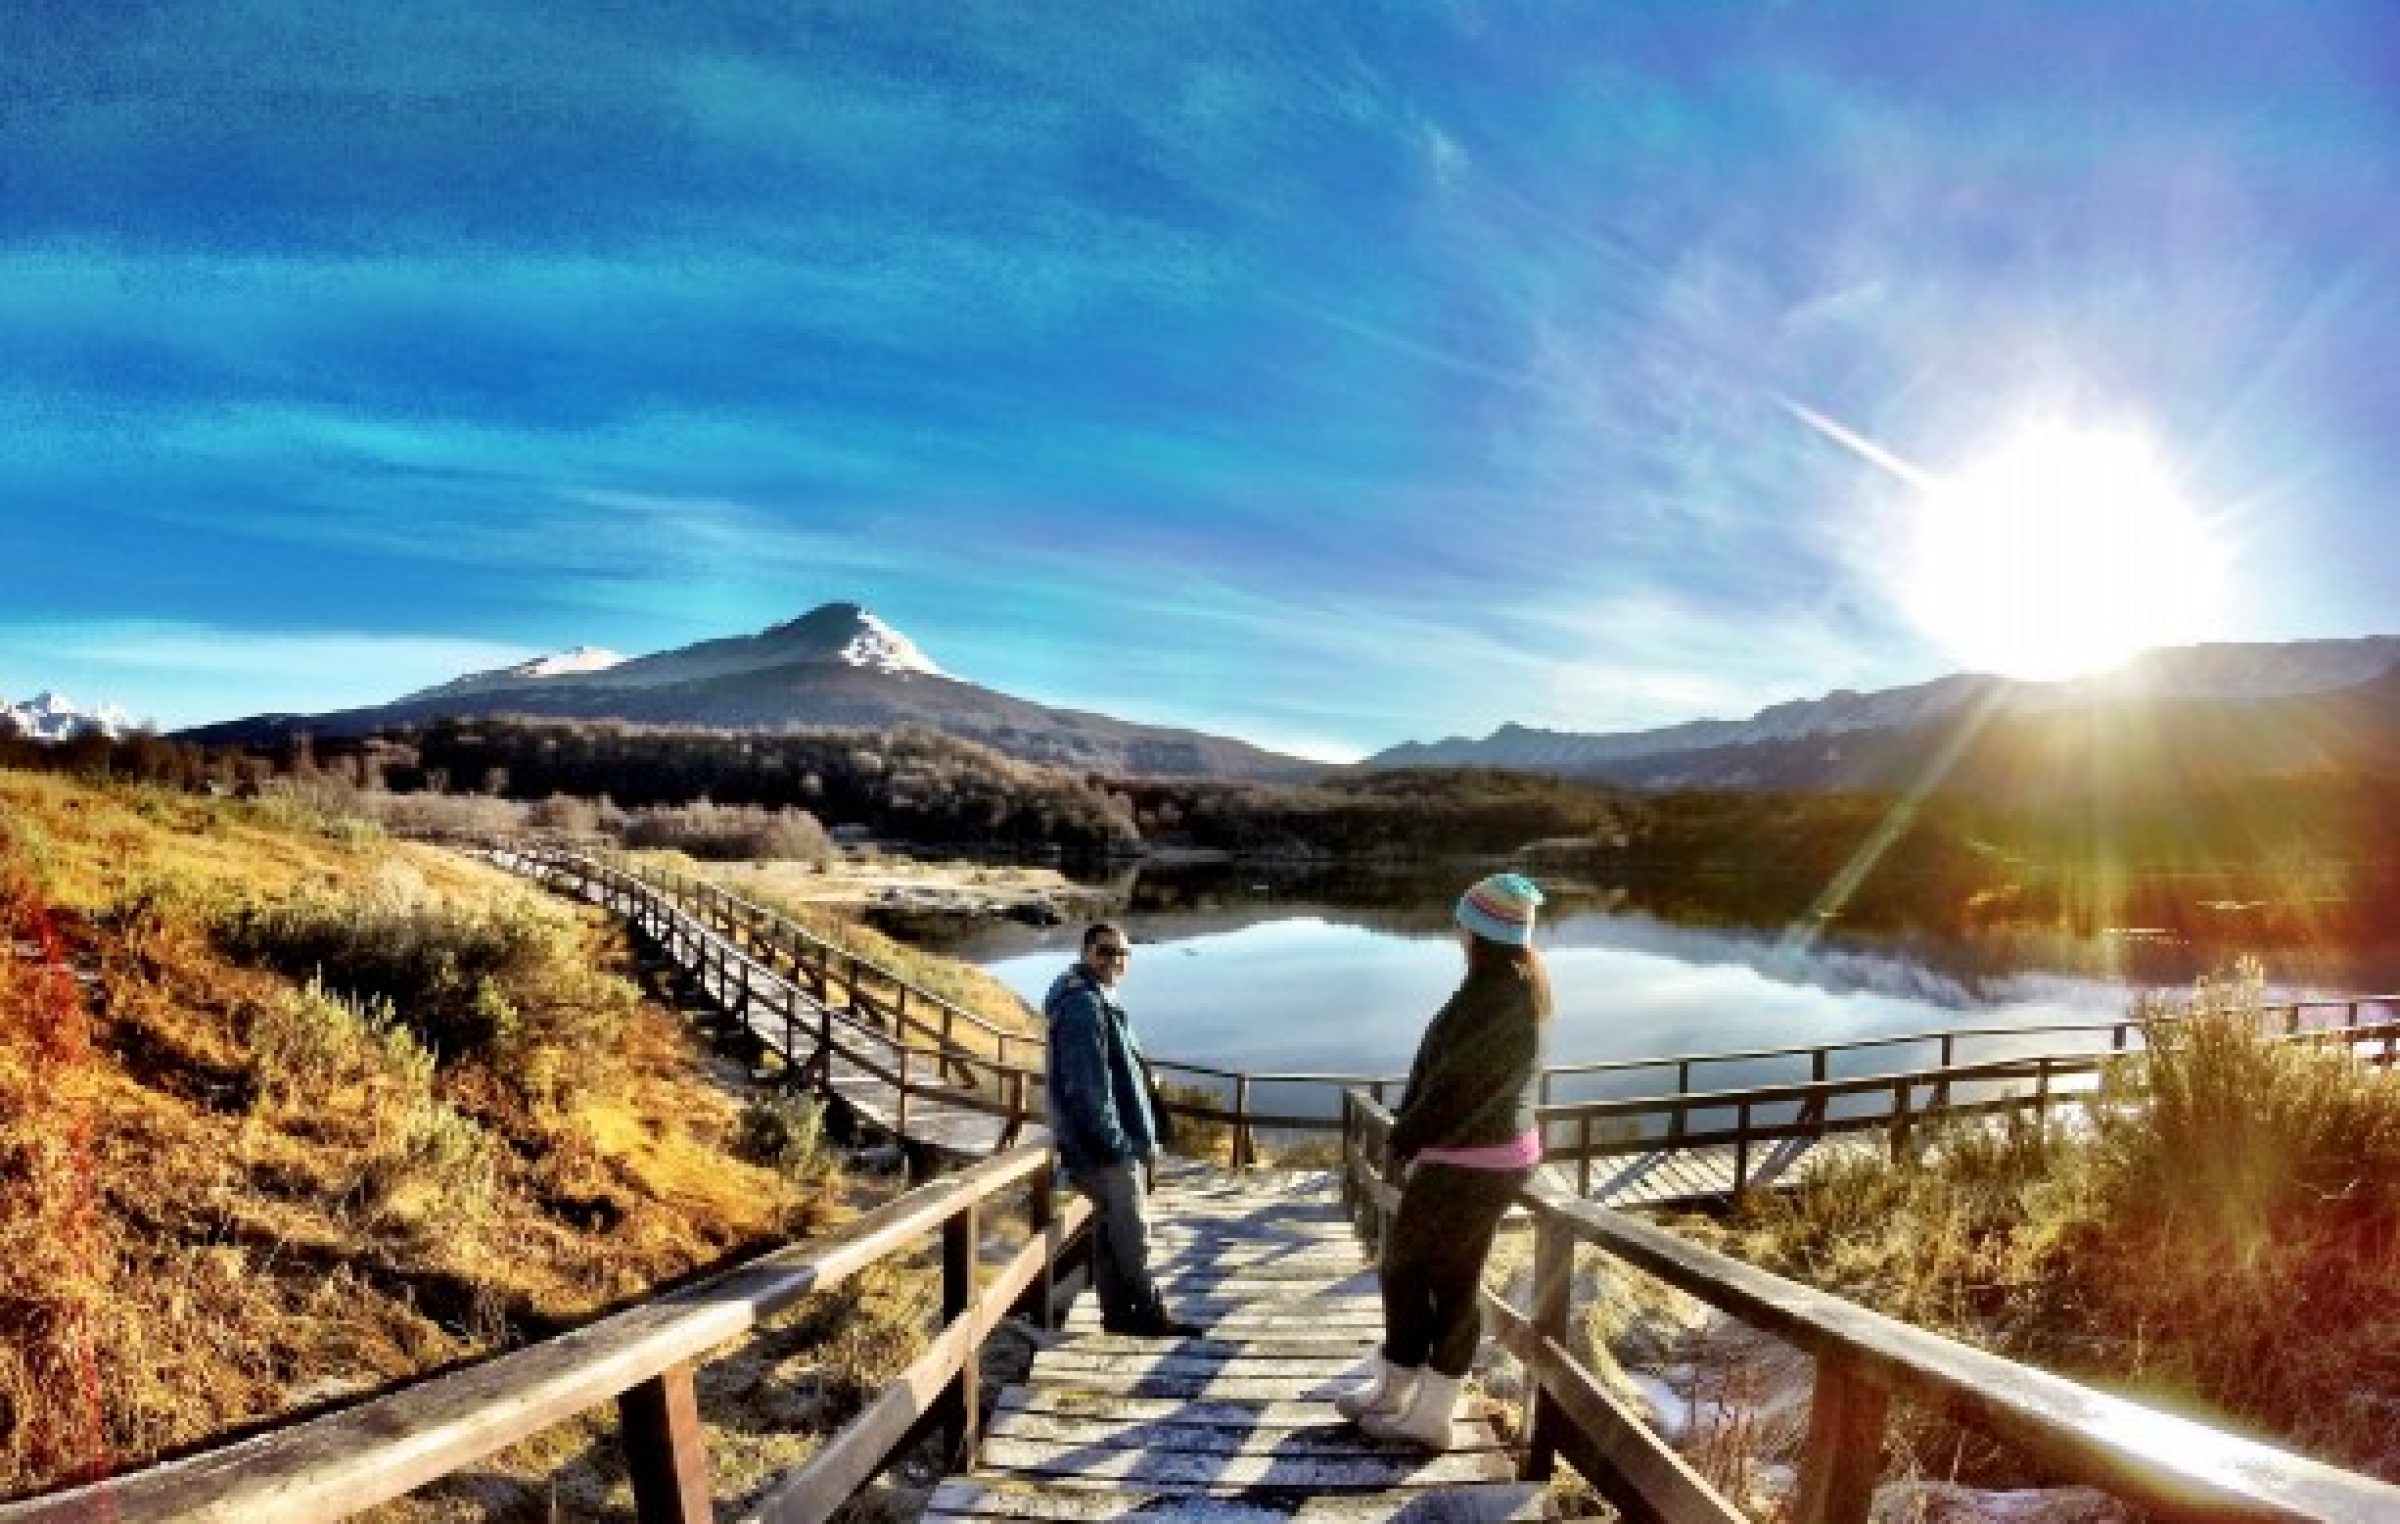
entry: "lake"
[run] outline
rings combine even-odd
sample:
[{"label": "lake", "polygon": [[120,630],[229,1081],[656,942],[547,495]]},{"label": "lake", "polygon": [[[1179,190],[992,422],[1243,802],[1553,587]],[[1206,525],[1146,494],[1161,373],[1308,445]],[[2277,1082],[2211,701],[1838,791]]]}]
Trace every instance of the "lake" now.
[{"label": "lake", "polygon": [[[1830,928],[1802,937],[1781,926],[1705,924],[1706,909],[1678,896],[1674,917],[1651,910],[1623,891],[1558,894],[1540,935],[1559,1003],[1551,1050],[1556,1063],[1841,1042],[1918,1031],[2116,1020],[2145,988],[2187,990],[2194,976],[2225,965],[2243,939],[2195,937],[2144,926],[2085,934],[2003,927]],[[1223,869],[1207,873],[1147,873],[1119,887],[1137,949],[1122,994],[1154,1055],[1234,1069],[1404,1073],[1425,1022],[1458,981],[1463,961],[1446,919],[1454,871],[1366,881],[1280,881]],[[2280,996],[2347,994],[2400,987],[2400,957],[2390,945],[2346,949],[2307,944],[2265,948],[2271,988]],[[950,944],[1035,1005],[1075,953],[1080,927],[984,927]],[[1960,1060],[2074,1045],[2054,1038],[1979,1045]],[[1931,1045],[1847,1072],[1932,1063]],[[1753,1067],[1712,1077],[1721,1083],[1807,1077]],[[1626,1091],[1622,1085],[1577,1085],[1557,1098]],[[1754,902],[1754,885],[1729,898]]]}]

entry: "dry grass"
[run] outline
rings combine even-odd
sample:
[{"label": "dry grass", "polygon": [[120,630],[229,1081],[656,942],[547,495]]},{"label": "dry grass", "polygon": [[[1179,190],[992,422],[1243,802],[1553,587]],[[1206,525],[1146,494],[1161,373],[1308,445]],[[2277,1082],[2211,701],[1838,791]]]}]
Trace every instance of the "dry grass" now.
[{"label": "dry grass", "polygon": [[[1734,1247],[1770,1267],[2007,1354],[2295,1446],[2335,1463],[2400,1480],[2400,1208],[2400,1075],[2368,1068],[2343,1054],[2267,1042],[2259,1036],[2260,985],[2255,969],[2197,990],[2188,1021],[2151,1027],[2152,1058],[2115,1074],[2086,1131],[1951,1134],[1915,1166],[1850,1165],[1820,1171],[1789,1199],[1762,1199],[1734,1229]],[[1919,1431],[1921,1448],[2000,1475],[2006,1462],[1948,1433]]]},{"label": "dry grass", "polygon": [[[506,876],[335,823],[286,801],[273,809],[0,772],[0,1182],[0,1495],[113,1469],[552,1330],[834,1213],[829,1187],[737,1156],[738,1110],[674,1014],[638,996],[620,932],[540,906]],[[305,943],[326,954],[307,972],[282,955]],[[478,1011],[489,1020],[479,1042],[450,1041]]]}]

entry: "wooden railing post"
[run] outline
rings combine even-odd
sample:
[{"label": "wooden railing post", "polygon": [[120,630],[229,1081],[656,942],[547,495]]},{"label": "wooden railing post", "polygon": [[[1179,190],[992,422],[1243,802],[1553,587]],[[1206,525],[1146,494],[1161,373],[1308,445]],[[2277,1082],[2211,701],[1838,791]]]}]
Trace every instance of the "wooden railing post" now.
[{"label": "wooden railing post", "polygon": [[1356,1154],[1356,1120],[1352,1094],[1346,1087],[1340,1093],[1340,1121],[1341,1161],[1338,1178],[1339,1196],[1346,1218],[1355,1218],[1358,1196],[1351,1167]]},{"label": "wooden railing post", "polygon": [[714,1512],[704,1433],[699,1416],[692,1365],[681,1363],[627,1390],[618,1397],[622,1444],[640,1524],[710,1524]]},{"label": "wooden railing post", "polygon": [[[1555,1214],[1537,1205],[1531,1324],[1536,1341],[1566,1345],[1575,1240]],[[1549,1480],[1555,1472],[1559,1426],[1566,1418],[1544,1379],[1544,1364],[1532,1364],[1526,1373],[1529,1398],[1528,1436],[1520,1474],[1525,1481]]]},{"label": "wooden railing post", "polygon": [[1752,1117],[1751,1102],[1743,1101],[1738,1108],[1733,1183],[1733,1199],[1737,1207],[1747,1199],[1749,1169],[1752,1141],[1750,1134]]},{"label": "wooden railing post", "polygon": [[1055,1292],[1059,1258],[1063,1247],[1063,1234],[1058,1230],[1054,1169],[1046,1167],[1034,1174],[1030,1183],[1028,1214],[1032,1232],[1046,1241],[1039,1283],[1040,1302],[1035,1325],[1046,1331],[1054,1329],[1056,1314]]},{"label": "wooden railing post", "polygon": [[1232,1163],[1235,1168],[1245,1167],[1253,1163],[1253,1147],[1248,1119],[1249,1113],[1250,1080],[1247,1072],[1237,1075],[1236,1083],[1234,1132],[1232,1144]]},{"label": "wooden railing post", "polygon": [[[961,1319],[974,1317],[975,1279],[980,1241],[980,1203],[972,1199],[944,1223],[943,1234],[942,1324],[946,1328]],[[980,1428],[980,1348],[971,1344],[945,1400],[950,1409],[943,1422],[946,1453],[959,1462],[961,1470],[971,1468]]]},{"label": "wooden railing post", "polygon": [[1592,1119],[1588,1112],[1578,1117],[1577,1140],[1577,1191],[1579,1196],[1588,1197],[1591,1193],[1593,1167],[1592,1150],[1593,1146]]},{"label": "wooden railing post", "polygon": [[906,1143],[910,1091],[909,1072],[910,1049],[903,1043],[898,1046],[898,1092],[895,1128],[901,1142]]},{"label": "wooden railing post", "polygon": [[1906,1163],[1909,1154],[1912,1126],[1913,1086],[1907,1079],[1895,1084],[1890,1131],[1890,1156],[1895,1164]]},{"label": "wooden railing post", "polygon": [[1888,1393],[1866,1380],[1851,1355],[1828,1349],[1819,1354],[1808,1429],[1791,1516],[1792,1524],[1866,1524],[1880,1471],[1888,1404]]}]

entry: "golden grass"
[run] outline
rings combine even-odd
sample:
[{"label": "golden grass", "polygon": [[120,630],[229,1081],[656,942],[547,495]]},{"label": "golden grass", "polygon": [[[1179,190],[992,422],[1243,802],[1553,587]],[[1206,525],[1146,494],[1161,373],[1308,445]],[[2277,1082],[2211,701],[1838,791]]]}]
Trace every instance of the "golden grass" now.
[{"label": "golden grass", "polygon": [[[581,1319],[678,1275],[831,1218],[829,1195],[734,1154],[739,1109],[673,1013],[637,995],[622,934],[596,915],[573,920],[499,873],[299,812],[0,771],[0,1251],[0,1495],[126,1467],[238,1427],[363,1391]],[[444,907],[444,913],[540,918],[544,931],[500,985],[516,1014],[506,1041],[437,1057],[403,1008],[229,957],[219,930],[236,906],[284,900],[370,916],[395,903]],[[22,946],[49,926],[58,936],[56,965]]]},{"label": "golden grass", "polygon": [[2255,971],[2198,989],[2186,1021],[2151,1027],[2152,1058],[2115,1076],[2087,1131],[1954,1132],[1914,1165],[1849,1164],[1816,1172],[1789,1198],[1762,1198],[1733,1227],[1733,1246],[1767,1266],[2013,1356],[2295,1446],[2332,1462],[2400,1480],[2400,1160],[2400,1074],[2369,1068],[2343,1053],[2267,1042],[2260,1035],[2260,981]]}]

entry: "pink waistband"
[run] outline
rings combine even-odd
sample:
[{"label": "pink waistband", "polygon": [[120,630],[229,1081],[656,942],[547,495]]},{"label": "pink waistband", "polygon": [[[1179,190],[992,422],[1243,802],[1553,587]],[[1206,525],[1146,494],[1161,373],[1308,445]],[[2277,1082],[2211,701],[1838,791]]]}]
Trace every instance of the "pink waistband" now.
[{"label": "pink waistband", "polygon": [[1531,1168],[1540,1165],[1543,1156],[1541,1133],[1537,1126],[1506,1143],[1456,1148],[1424,1148],[1418,1155],[1418,1159],[1466,1168],[1502,1170]]}]

